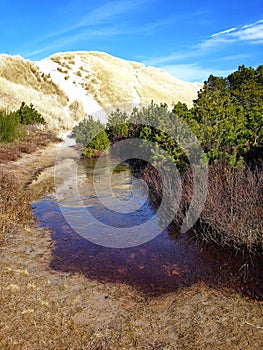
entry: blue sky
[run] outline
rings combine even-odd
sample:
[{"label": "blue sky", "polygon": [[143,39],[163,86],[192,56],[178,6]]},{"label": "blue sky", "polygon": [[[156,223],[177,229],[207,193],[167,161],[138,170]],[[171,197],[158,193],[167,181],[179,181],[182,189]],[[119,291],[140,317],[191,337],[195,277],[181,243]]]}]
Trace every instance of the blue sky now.
[{"label": "blue sky", "polygon": [[211,73],[218,76],[225,76],[234,71],[242,64],[255,67],[263,63],[263,0],[253,0],[249,1],[239,0],[201,1],[135,0],[98,0],[94,1],[76,0],[15,1],[11,0],[1,0],[0,5],[1,20],[0,25],[0,52],[14,55],[18,54],[32,60],[38,60],[58,52],[79,50],[92,51],[90,50],[102,51],[126,59],[133,60],[164,69],[179,78],[189,81],[205,81]]}]

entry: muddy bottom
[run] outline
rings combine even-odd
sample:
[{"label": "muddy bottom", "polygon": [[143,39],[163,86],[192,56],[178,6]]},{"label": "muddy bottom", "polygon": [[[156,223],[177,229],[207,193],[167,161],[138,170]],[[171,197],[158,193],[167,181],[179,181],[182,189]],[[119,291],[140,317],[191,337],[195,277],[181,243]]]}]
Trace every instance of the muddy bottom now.
[{"label": "muddy bottom", "polygon": [[[43,198],[37,202],[33,203],[33,211],[38,220],[40,226],[50,228],[54,242],[53,259],[50,264],[52,269],[61,271],[83,273],[87,278],[97,280],[101,282],[124,283],[136,288],[139,292],[152,297],[167,293],[175,292],[178,288],[202,282],[210,287],[237,291],[242,294],[258,300],[263,300],[263,267],[262,258],[247,256],[211,245],[201,246],[194,241],[189,234],[181,236],[176,232],[166,229],[154,238],[147,242],[134,247],[126,248],[110,248],[92,242],[76,232],[68,223],[62,213],[61,209],[65,204],[53,194]],[[147,220],[155,213],[147,200],[136,212],[129,214],[117,214],[104,208],[100,201],[99,196],[92,192],[88,186],[94,180],[93,167],[93,161],[78,163],[78,173],[79,187],[84,205],[95,218],[107,224],[122,227],[131,227]],[[112,188],[118,196],[127,196],[132,176],[127,166],[122,166],[113,173]],[[57,186],[61,186],[64,197],[67,198],[67,206],[73,215],[76,208],[70,201],[72,197],[72,186],[64,179],[58,179]],[[107,172],[108,163],[106,161],[100,171],[100,175]],[[91,225],[88,229],[95,238],[97,228]],[[140,197],[139,190],[136,194]]]}]

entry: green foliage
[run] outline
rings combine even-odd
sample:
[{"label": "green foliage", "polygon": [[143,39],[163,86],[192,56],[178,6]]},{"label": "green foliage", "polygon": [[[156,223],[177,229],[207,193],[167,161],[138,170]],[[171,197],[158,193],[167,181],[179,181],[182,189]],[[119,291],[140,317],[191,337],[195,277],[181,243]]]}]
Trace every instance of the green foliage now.
[{"label": "green foliage", "polygon": [[96,155],[96,151],[95,149],[90,147],[87,147],[83,150],[82,155],[82,156],[87,157],[89,158],[97,156]]},{"label": "green foliage", "polygon": [[230,166],[235,166],[243,162],[243,157],[252,149],[262,149],[263,143],[263,66],[259,66],[256,70],[250,67],[240,66],[237,71],[229,75],[227,78],[217,77],[210,75],[203,88],[199,93],[197,100],[194,101],[194,106],[189,110],[182,104],[178,103],[173,109],[174,113],[187,122],[191,128],[193,132],[198,138],[211,163],[219,161],[226,161]]},{"label": "green foliage", "polygon": [[[117,140],[121,138],[129,136],[131,138],[139,138],[146,141],[150,141],[152,143],[145,143],[143,151],[152,162],[156,164],[163,165],[167,163],[167,160],[172,160],[172,162],[177,163],[179,169],[184,169],[187,163],[187,158],[182,148],[175,139],[178,132],[177,126],[174,122],[174,114],[170,112],[166,104],[162,104],[158,105],[152,102],[149,106],[141,109],[134,108],[130,115],[119,111],[118,109],[110,115],[109,127],[111,140]],[[116,123],[113,128],[112,120]],[[118,121],[121,124],[117,124]],[[170,136],[168,133],[169,130]]]},{"label": "green foliage", "polygon": [[18,135],[19,131],[19,122],[17,118],[14,114],[8,114],[3,111],[0,111],[0,142],[13,142]]},{"label": "green foliage", "polygon": [[110,113],[106,127],[108,136],[111,141],[116,140],[116,136],[119,139],[123,139],[128,137],[129,135],[129,130],[128,115],[126,112],[122,112],[121,110],[117,108],[114,112]]},{"label": "green foliage", "polygon": [[34,108],[33,104],[30,104],[30,106],[26,105],[25,102],[22,102],[20,108],[15,112],[12,113],[18,118],[18,119],[20,123],[24,125],[37,124],[45,124],[45,120],[44,119],[38,111]]},{"label": "green foliage", "polygon": [[34,108],[32,104],[28,106],[22,101],[21,107],[16,111],[8,113],[0,111],[0,142],[10,142],[14,141],[17,137],[21,138],[26,131],[25,126],[23,128],[22,125],[25,125],[39,123],[44,124],[45,120],[42,117]]},{"label": "green foliage", "polygon": [[239,104],[243,107],[244,111],[246,128],[248,132],[247,139],[251,147],[263,147],[263,65],[259,66],[255,69],[251,67],[248,68],[243,65],[239,67],[237,71],[229,75],[227,79],[232,96],[238,100]]},{"label": "green foliage", "polygon": [[[179,169],[184,169],[187,164],[187,156],[180,145],[180,137],[187,140],[187,131],[182,128],[178,129],[180,124],[177,123],[177,118],[186,122],[197,137],[211,164],[222,160],[232,167],[243,164],[243,158],[252,150],[262,150],[263,144],[263,66],[259,66],[257,69],[240,66],[237,71],[225,78],[210,75],[203,88],[199,93],[192,108],[188,109],[186,104],[179,102],[173,106],[172,112],[165,103],[158,105],[154,103],[139,110],[135,108],[130,115],[118,110],[111,113],[107,127],[107,131],[111,141],[129,137],[135,137],[150,141],[157,147],[151,149],[152,158],[155,163],[164,163],[167,156],[174,162],[178,164]],[[261,152],[253,152],[258,155]]]},{"label": "green foliage", "polygon": [[198,139],[211,162],[224,159],[230,163],[235,164],[245,149],[246,145],[246,138],[247,132],[245,126],[245,120],[243,108],[236,100],[232,98],[230,91],[227,87],[225,79],[210,76],[203,89],[199,94],[198,98],[195,102],[191,112],[192,119],[187,120]]},{"label": "green foliage", "polygon": [[75,138],[77,143],[83,144],[84,146],[95,149],[96,150],[104,150],[108,148],[110,144],[107,134],[106,134],[104,125],[99,121],[95,121],[92,116],[88,116],[88,118],[82,121],[76,126],[73,129],[73,135]]}]

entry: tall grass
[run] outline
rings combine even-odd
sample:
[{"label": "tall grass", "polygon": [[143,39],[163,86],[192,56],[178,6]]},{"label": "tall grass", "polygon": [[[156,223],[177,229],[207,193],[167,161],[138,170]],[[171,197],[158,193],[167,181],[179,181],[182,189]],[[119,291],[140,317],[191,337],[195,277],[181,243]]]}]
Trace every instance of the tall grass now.
[{"label": "tall grass", "polygon": [[8,114],[4,111],[0,111],[0,142],[10,142],[14,140],[18,136],[19,132],[19,122],[17,118],[12,114]]}]

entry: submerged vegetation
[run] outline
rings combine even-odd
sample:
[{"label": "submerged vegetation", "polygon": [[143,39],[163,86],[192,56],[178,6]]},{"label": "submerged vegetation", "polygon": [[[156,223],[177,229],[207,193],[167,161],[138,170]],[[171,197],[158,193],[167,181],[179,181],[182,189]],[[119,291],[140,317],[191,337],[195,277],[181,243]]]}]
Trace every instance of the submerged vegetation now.
[{"label": "submerged vegetation", "polygon": [[[213,241],[221,245],[229,245],[238,249],[243,248],[254,252],[263,248],[263,234],[262,230],[263,212],[263,170],[262,165],[263,143],[263,65],[256,69],[240,66],[237,71],[231,74],[226,78],[211,76],[205,81],[204,86],[191,108],[185,104],[178,102],[171,111],[166,104],[157,105],[153,102],[147,107],[140,109],[135,108],[129,114],[118,109],[110,114],[105,128],[108,139],[111,143],[124,139],[139,138],[150,142],[154,147],[147,148],[152,164],[159,167],[165,166],[168,158],[175,164],[181,173],[183,181],[183,194],[177,216],[173,222],[179,226],[191,202],[193,187],[193,180],[187,154],[180,142],[186,131],[176,122],[177,118],[186,123],[198,140],[206,155],[209,166],[209,189],[206,204],[194,229],[206,241]],[[91,117],[84,123],[80,123],[74,130],[77,141],[82,143],[90,149],[103,150],[108,147],[108,142],[102,125],[98,126]],[[161,201],[162,192],[166,187],[168,191],[173,179],[167,179],[166,183],[160,184],[160,178],[157,172],[153,171],[152,165],[144,165],[141,169],[141,175],[151,186],[155,192],[154,201]],[[93,155],[91,151],[85,155]]]}]

